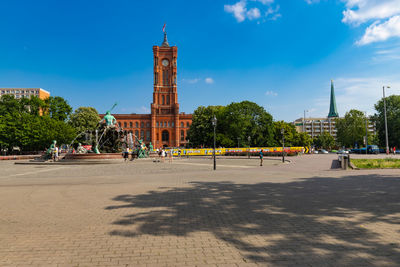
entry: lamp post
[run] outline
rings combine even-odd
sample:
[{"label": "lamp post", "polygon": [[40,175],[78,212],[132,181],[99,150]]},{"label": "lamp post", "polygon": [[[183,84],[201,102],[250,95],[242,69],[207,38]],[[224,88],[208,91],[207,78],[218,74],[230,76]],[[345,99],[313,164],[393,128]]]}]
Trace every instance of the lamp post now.
[{"label": "lamp post", "polygon": [[365,115],[366,119],[365,121],[366,133],[366,137],[365,135],[366,141],[366,154],[368,154],[368,119],[367,114],[365,111]]},{"label": "lamp post", "polygon": [[[386,148],[386,153],[388,156],[389,152],[388,135],[387,121],[386,106],[385,90],[385,86],[383,86],[383,94],[384,110],[385,127],[385,132]],[[386,88],[390,88],[390,86],[386,86]]]},{"label": "lamp post", "polygon": [[216,148],[216,130],[217,120],[215,116],[215,114],[212,119],[212,123],[214,130],[214,137],[213,144],[214,142],[213,151],[213,169],[216,170],[216,156],[215,152]]},{"label": "lamp post", "polygon": [[248,152],[248,157],[250,160],[250,150],[251,142],[251,138],[252,137],[248,136],[249,147]]},{"label": "lamp post", "polygon": [[306,116],[306,112],[308,112],[308,110],[304,110],[303,124],[303,132],[305,132],[305,124]]},{"label": "lamp post", "polygon": [[285,155],[284,146],[284,140],[285,142],[284,135],[284,128],[281,129],[282,139],[282,160],[283,164],[285,161],[285,157],[284,153]]},{"label": "lamp post", "polygon": [[238,143],[238,149],[240,147],[239,143],[240,139],[240,137],[237,137]]}]

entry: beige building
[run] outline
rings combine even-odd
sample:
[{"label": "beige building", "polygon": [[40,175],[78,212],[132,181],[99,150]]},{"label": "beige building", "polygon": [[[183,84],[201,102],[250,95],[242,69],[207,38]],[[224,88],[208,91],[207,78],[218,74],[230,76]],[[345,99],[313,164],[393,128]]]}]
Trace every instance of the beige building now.
[{"label": "beige building", "polygon": [[25,98],[29,98],[32,96],[36,96],[43,100],[49,97],[50,97],[50,92],[47,91],[41,88],[0,88],[0,97],[4,95],[14,95],[16,99]]},{"label": "beige building", "polygon": [[[318,137],[321,133],[326,132],[330,133],[335,139],[337,135],[336,124],[336,118],[324,117],[326,118],[299,118],[292,123],[295,125],[297,132],[305,132],[312,138]],[[376,134],[376,128],[374,123],[372,122],[371,117],[369,117],[368,130],[370,134]]]}]

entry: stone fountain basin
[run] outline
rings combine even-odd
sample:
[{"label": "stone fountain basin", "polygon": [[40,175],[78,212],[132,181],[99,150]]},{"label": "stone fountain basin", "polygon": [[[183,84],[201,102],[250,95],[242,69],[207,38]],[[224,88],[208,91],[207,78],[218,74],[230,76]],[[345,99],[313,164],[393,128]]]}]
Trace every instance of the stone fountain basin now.
[{"label": "stone fountain basin", "polygon": [[68,161],[71,160],[100,160],[117,159],[121,159],[123,158],[122,153],[106,153],[98,154],[92,153],[89,153],[85,154],[66,154],[63,159],[64,160]]}]

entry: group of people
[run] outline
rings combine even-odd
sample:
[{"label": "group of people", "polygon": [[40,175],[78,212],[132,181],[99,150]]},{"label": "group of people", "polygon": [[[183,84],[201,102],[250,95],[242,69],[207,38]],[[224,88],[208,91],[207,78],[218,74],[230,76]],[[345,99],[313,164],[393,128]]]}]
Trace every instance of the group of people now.
[{"label": "group of people", "polygon": [[[165,158],[168,157],[170,163],[172,163],[173,159],[173,155],[174,151],[172,150],[167,151],[167,150],[161,147],[161,148],[158,149],[157,147],[156,152],[161,160],[161,162],[165,162]],[[160,162],[160,160],[157,161]]]}]

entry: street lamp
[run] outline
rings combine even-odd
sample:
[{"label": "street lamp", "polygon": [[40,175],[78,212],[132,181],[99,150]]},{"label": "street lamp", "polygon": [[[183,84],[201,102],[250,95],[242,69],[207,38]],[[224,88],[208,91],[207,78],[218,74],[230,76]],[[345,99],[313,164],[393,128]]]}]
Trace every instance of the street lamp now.
[{"label": "street lamp", "polygon": [[303,124],[303,132],[305,132],[305,124],[306,116],[306,112],[308,112],[308,110],[304,110]]},{"label": "street lamp", "polygon": [[284,153],[285,155],[284,146],[284,140],[285,142],[284,135],[284,128],[281,129],[282,139],[282,160],[283,164],[285,161],[285,157]]},{"label": "street lamp", "polygon": [[250,150],[251,142],[251,138],[252,137],[248,136],[249,149],[248,150],[248,157],[250,160]]},{"label": "street lamp", "polygon": [[214,128],[214,139],[213,156],[213,160],[214,162],[213,169],[216,170],[216,156],[215,152],[216,148],[216,131],[217,119],[214,114],[212,120],[212,124]]},{"label": "street lamp", "polygon": [[365,115],[366,119],[365,121],[366,133],[366,137],[365,135],[366,141],[366,154],[368,154],[368,119],[367,114],[365,111]]},{"label": "street lamp", "polygon": [[389,152],[388,135],[387,121],[386,106],[385,89],[386,88],[384,87],[389,88],[391,87],[389,86],[383,86],[383,95],[384,107],[384,111],[385,127],[385,132],[386,148],[386,153],[388,156]]}]

